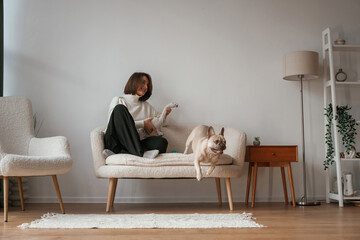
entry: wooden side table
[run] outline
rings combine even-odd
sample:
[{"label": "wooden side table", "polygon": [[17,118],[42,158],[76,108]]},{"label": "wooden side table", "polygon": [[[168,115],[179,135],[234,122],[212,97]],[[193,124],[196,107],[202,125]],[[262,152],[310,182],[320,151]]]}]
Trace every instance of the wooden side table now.
[{"label": "wooden side table", "polygon": [[252,168],[254,168],[253,180],[252,187],[252,201],[251,206],[254,207],[255,203],[256,184],[258,167],[280,167],[281,169],[282,178],[284,194],[285,199],[285,203],[288,204],[288,199],[285,172],[284,168],[287,167],[289,181],[291,193],[293,207],[295,207],[295,196],[294,191],[292,174],[291,167],[291,162],[298,162],[298,148],[296,145],[286,146],[279,145],[277,146],[263,145],[265,146],[247,146],[246,156],[246,160],[249,164],[247,184],[245,204],[248,204],[249,193],[252,173]]}]

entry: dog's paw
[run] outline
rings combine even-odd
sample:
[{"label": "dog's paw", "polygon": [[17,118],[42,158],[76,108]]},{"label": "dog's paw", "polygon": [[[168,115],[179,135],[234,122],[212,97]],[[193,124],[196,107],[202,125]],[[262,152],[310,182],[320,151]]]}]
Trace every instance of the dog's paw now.
[{"label": "dog's paw", "polygon": [[178,104],[173,102],[169,104],[169,107],[172,108],[177,108],[178,106]]}]

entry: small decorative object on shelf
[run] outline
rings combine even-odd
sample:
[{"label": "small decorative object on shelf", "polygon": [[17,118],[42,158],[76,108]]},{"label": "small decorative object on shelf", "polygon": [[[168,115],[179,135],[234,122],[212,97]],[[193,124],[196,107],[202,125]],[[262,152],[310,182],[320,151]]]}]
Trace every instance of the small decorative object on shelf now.
[{"label": "small decorative object on shelf", "polygon": [[[340,158],[346,158],[345,155],[345,153],[344,152],[340,152]],[[359,158],[360,160],[360,152],[356,152],[354,158]]]},{"label": "small decorative object on shelf", "polygon": [[260,137],[255,137],[253,143],[253,145],[258,146],[260,145]]},{"label": "small decorative object on shelf", "polygon": [[334,43],[336,45],[345,45],[346,41],[343,39],[339,38],[335,40]]},{"label": "small decorative object on shelf", "polygon": [[336,81],[341,82],[342,82],[346,81],[347,77],[347,74],[344,72],[343,71],[341,67],[336,74],[335,76],[336,80]]},{"label": "small decorative object on shelf", "polygon": [[351,197],[354,195],[353,182],[353,177],[352,173],[344,173],[343,182],[344,180],[344,196]]},{"label": "small decorative object on shelf", "polygon": [[356,150],[354,146],[351,146],[351,150],[347,151],[344,153],[344,157],[348,159],[356,158]]}]

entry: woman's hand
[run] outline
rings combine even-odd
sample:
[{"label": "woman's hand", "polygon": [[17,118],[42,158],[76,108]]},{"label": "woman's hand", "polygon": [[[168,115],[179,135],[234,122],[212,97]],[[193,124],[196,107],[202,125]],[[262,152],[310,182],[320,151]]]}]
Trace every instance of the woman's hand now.
[{"label": "woman's hand", "polygon": [[154,132],[157,134],[155,135],[158,135],[157,131],[153,124],[152,125],[151,120],[154,118],[151,118],[144,120],[144,128],[148,135],[149,133],[149,135]]},{"label": "woman's hand", "polygon": [[166,118],[171,112],[171,108],[167,108],[166,111]]}]

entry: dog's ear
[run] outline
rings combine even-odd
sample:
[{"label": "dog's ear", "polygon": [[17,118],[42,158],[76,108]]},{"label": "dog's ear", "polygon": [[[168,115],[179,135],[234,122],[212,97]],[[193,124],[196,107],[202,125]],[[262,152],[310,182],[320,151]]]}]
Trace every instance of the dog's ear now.
[{"label": "dog's ear", "polygon": [[215,135],[215,132],[212,126],[211,125],[208,129],[208,138],[209,138],[214,135]]},{"label": "dog's ear", "polygon": [[225,136],[224,135],[224,128],[222,128],[219,135]]}]

